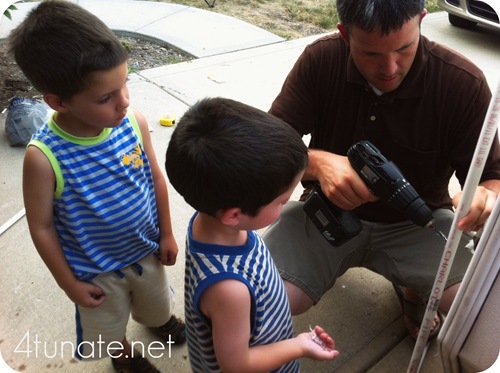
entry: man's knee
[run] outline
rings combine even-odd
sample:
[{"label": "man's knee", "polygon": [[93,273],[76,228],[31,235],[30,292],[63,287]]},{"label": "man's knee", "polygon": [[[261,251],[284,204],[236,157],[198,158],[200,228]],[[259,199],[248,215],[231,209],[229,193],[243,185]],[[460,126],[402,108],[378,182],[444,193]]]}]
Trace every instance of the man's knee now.
[{"label": "man's knee", "polygon": [[285,280],[284,282],[288,297],[292,315],[299,315],[305,312],[314,305],[313,299],[308,296],[301,288],[294,284],[290,282]]}]

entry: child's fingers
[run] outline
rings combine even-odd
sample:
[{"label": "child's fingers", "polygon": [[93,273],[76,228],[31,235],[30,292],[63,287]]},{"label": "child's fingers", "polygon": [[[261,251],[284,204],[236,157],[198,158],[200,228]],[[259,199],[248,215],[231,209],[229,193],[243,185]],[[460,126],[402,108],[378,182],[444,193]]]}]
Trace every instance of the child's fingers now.
[{"label": "child's fingers", "polygon": [[330,337],[330,336],[323,328],[319,326],[315,326],[314,331],[315,332],[317,337],[326,344],[329,348],[333,348],[335,345],[334,339]]}]

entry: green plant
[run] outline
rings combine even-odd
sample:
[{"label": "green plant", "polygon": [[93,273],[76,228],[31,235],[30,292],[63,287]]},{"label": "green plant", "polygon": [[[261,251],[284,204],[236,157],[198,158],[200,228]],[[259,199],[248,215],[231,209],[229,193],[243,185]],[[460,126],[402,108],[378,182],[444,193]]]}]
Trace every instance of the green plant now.
[{"label": "green plant", "polygon": [[426,8],[430,14],[431,13],[441,11],[443,10],[437,5],[437,0],[427,0],[426,3]]},{"label": "green plant", "polygon": [[4,11],[3,15],[10,20],[12,20],[11,11],[16,10],[17,10],[17,6],[16,8],[14,4],[12,4]]},{"label": "green plant", "polygon": [[126,41],[121,41],[121,43],[127,52],[129,53],[131,52],[132,48],[131,44]]}]

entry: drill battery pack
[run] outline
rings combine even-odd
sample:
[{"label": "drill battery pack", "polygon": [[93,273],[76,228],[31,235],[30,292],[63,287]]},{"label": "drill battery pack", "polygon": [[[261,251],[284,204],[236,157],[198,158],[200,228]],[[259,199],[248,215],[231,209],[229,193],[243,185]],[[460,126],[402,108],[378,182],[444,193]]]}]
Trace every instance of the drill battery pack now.
[{"label": "drill battery pack", "polygon": [[313,190],[304,203],[303,208],[308,217],[328,242],[335,247],[339,246],[358,234],[361,230],[362,226],[360,221],[356,214],[351,211],[344,211],[333,204],[323,193],[319,184],[315,184]]}]

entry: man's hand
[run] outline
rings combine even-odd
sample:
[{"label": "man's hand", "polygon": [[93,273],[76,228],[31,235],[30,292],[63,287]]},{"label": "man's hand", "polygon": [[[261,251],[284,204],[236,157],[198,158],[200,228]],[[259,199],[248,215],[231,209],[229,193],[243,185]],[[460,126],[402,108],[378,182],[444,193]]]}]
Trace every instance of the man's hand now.
[{"label": "man's hand", "polygon": [[306,171],[304,180],[319,180],[323,193],[338,207],[345,210],[351,210],[369,201],[373,202],[378,199],[368,188],[352,167],[347,157],[319,150],[309,149],[309,165]]},{"label": "man's hand", "polygon": [[[476,190],[472,200],[469,212],[458,222],[458,228],[465,232],[476,231],[480,230],[484,225],[487,219],[490,215],[494,207],[498,195],[499,194],[485,187],[480,185]],[[459,191],[453,198],[453,205],[457,208],[463,193]]]}]

